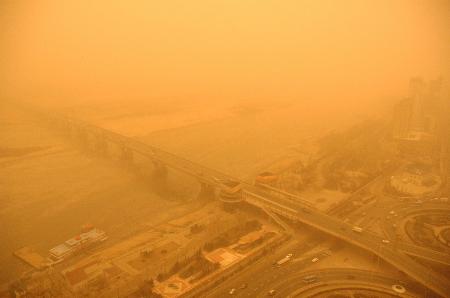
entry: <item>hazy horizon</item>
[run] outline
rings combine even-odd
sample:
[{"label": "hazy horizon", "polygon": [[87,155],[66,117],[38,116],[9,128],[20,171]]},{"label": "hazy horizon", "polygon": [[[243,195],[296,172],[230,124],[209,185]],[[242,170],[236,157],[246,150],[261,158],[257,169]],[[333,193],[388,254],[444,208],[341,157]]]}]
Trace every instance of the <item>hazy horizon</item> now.
[{"label": "hazy horizon", "polygon": [[0,87],[2,97],[73,104],[86,104],[119,101],[127,102],[176,100],[213,103],[227,101],[240,102],[314,100],[361,105],[361,100],[369,110],[373,104],[402,97],[407,93],[409,77],[420,75],[427,79],[434,79],[441,75],[448,80],[450,66],[448,37],[450,32],[448,13],[450,6],[448,1],[288,1],[281,3],[274,1],[220,1],[213,3],[206,1],[191,1],[157,2],[137,1],[132,4],[116,1],[59,1],[47,0],[38,2],[16,1],[3,1],[0,5],[0,26],[1,54]]}]

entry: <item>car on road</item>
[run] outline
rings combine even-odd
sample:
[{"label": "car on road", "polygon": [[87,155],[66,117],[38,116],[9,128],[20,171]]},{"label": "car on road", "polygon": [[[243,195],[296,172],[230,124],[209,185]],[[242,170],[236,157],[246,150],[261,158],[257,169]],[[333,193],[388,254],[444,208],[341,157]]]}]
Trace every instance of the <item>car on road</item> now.
[{"label": "car on road", "polygon": [[315,262],[319,261],[319,258],[316,257],[312,259],[311,262],[315,263]]},{"label": "car on road", "polygon": [[288,255],[285,257],[290,258],[294,255],[292,253],[288,253],[290,254],[286,254]]},{"label": "car on road", "polygon": [[353,226],[352,229],[353,232],[361,233],[363,230],[362,228],[357,226]]},{"label": "car on road", "polygon": [[314,275],[310,275],[306,276],[302,279],[304,283],[311,283],[317,281],[317,277]]},{"label": "car on road", "polygon": [[284,258],[276,262],[276,265],[279,266],[280,266],[287,262],[291,260],[291,258],[289,255],[285,257]]},{"label": "car on road", "polygon": [[236,291],[235,287],[234,289],[233,287],[229,292],[230,295],[234,295]]},{"label": "car on road", "polygon": [[276,294],[276,290],[270,290],[268,293],[269,296],[274,296]]},{"label": "car on road", "polygon": [[246,289],[248,285],[247,283],[244,283],[238,288],[242,289]]},{"label": "car on road", "polygon": [[391,243],[390,242],[389,240],[385,239],[384,240],[383,238],[382,243],[387,244]]}]

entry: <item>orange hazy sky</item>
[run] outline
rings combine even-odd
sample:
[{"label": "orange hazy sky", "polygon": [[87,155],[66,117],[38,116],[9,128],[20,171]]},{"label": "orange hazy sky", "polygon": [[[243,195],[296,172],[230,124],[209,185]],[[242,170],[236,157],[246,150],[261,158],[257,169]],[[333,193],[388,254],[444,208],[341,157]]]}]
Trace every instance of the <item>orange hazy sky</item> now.
[{"label": "orange hazy sky", "polygon": [[14,0],[1,0],[0,5],[0,94],[5,97],[73,101],[171,98],[217,100],[294,99],[369,100],[405,94],[409,77],[419,75],[429,79],[442,75],[448,80],[449,73],[450,1],[446,0],[294,0],[238,0],[146,1],[81,0],[73,1],[51,0],[28,1]]}]

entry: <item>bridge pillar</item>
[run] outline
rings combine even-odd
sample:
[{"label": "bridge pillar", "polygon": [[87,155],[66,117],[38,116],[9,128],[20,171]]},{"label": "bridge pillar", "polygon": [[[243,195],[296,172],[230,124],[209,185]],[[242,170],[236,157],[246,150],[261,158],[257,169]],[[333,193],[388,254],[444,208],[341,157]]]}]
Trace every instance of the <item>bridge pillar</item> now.
[{"label": "bridge pillar", "polygon": [[70,125],[67,121],[60,119],[59,118],[55,125],[55,127],[59,132],[62,136],[69,137],[71,136],[71,129]]},{"label": "bridge pillar", "polygon": [[200,181],[200,190],[198,196],[199,199],[213,199],[215,196],[215,190],[214,186],[208,183]]},{"label": "bridge pillar", "polygon": [[66,120],[61,119],[54,117],[56,118],[52,118],[51,123],[49,123],[49,129],[54,129],[54,130],[57,134],[61,136],[66,137],[70,135],[70,129],[69,125]]},{"label": "bridge pillar", "polygon": [[124,163],[125,165],[130,166],[133,164],[134,159],[134,155],[132,150],[124,145],[122,145],[120,149],[120,155],[119,157],[120,161]]},{"label": "bridge pillar", "polygon": [[66,130],[67,130],[67,134],[70,139],[75,142],[77,137],[77,128],[74,124],[69,121],[68,120],[65,124]]},{"label": "bridge pillar", "polygon": [[230,180],[223,183],[222,184],[219,193],[219,199],[223,204],[224,209],[227,211],[232,211],[244,200],[243,196],[242,187],[240,183],[241,182],[235,181]]},{"label": "bridge pillar", "polygon": [[158,161],[154,160],[153,159],[154,168],[152,176],[152,183],[158,192],[159,191],[164,191],[168,188],[167,187],[168,170],[166,166],[166,165]]},{"label": "bridge pillar", "polygon": [[108,144],[103,134],[95,134],[94,137],[94,152],[95,152],[101,156],[107,156],[108,150]]},{"label": "bridge pillar", "polygon": [[88,133],[83,128],[79,127],[74,127],[75,132],[74,133],[74,138],[76,143],[80,146],[82,150],[87,150],[88,148],[89,142]]}]

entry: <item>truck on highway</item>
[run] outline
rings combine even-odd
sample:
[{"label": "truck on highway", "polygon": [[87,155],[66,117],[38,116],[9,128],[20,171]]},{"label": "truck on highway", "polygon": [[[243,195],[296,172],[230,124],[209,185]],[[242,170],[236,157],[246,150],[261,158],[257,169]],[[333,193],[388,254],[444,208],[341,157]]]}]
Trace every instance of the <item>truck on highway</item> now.
[{"label": "truck on highway", "polygon": [[255,179],[255,183],[256,185],[261,184],[270,184],[268,185],[275,183],[278,179],[278,175],[275,174],[271,172],[262,172],[264,173],[260,173]]},{"label": "truck on highway", "polygon": [[285,257],[276,262],[276,265],[280,266],[287,262],[291,259],[291,255],[290,257],[289,255]]},{"label": "truck on highway", "polygon": [[359,233],[360,233],[364,230],[362,228],[357,226],[353,226],[352,229],[352,231]]},{"label": "truck on highway", "polygon": [[314,275],[307,275],[309,276],[305,276],[302,280],[303,280],[303,282],[307,283],[311,283],[317,281],[317,277]]}]

